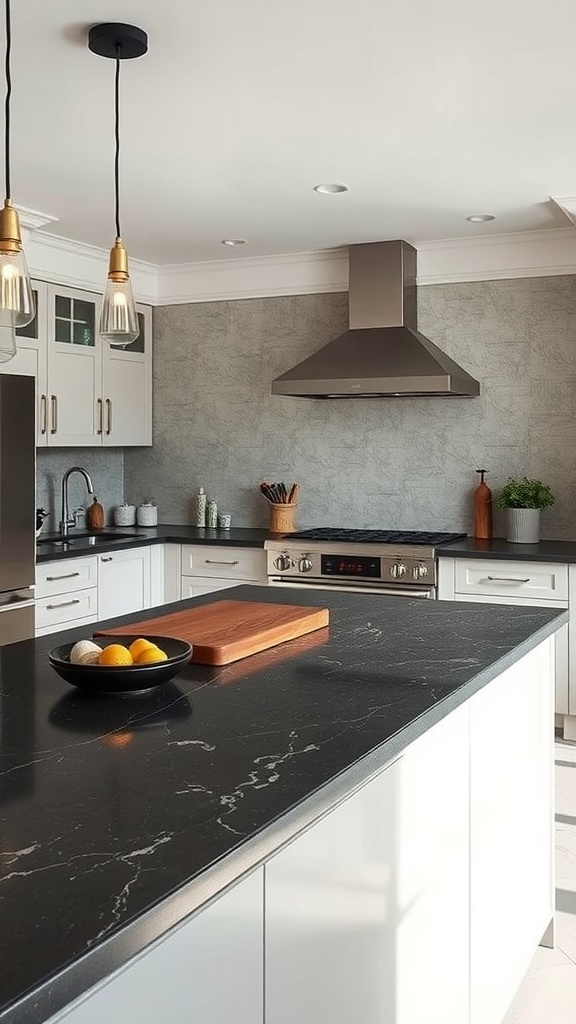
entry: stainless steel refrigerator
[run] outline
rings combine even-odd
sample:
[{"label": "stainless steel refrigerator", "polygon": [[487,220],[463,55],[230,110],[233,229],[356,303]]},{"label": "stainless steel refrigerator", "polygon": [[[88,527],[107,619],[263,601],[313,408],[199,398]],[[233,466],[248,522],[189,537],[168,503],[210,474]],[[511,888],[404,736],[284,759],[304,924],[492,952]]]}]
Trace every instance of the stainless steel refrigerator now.
[{"label": "stainless steel refrigerator", "polygon": [[0,374],[0,646],[34,636],[35,528],[35,380],[31,377]]}]

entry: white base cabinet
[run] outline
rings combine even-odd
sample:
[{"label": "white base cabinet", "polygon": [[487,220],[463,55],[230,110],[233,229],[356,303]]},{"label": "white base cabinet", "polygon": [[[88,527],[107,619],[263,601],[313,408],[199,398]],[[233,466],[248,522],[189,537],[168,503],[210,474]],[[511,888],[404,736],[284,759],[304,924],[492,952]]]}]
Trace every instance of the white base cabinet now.
[{"label": "white base cabinet", "polygon": [[260,868],[205,910],[177,927],[161,940],[70,1010],[52,1017],[49,1024],[62,1021],[66,1024],[136,1024],[158,1024],[163,1021],[170,1024],[252,1024],[263,1021],[263,964],[264,958],[263,897],[263,869]]},{"label": "white base cabinet", "polygon": [[101,554],[42,563],[36,567],[36,636],[43,635],[64,629],[86,625],[102,620],[139,611],[164,602],[164,584],[163,545],[155,551],[153,546],[117,550]]},{"label": "white base cabinet", "polygon": [[222,547],[206,545],[181,545],[181,570],[180,599],[200,596],[246,583],[256,583],[262,585],[267,583],[266,562],[266,555],[263,549],[249,548]]},{"label": "white base cabinet", "polygon": [[[569,608],[576,609],[576,566],[552,563],[536,563],[503,559],[493,560],[488,558],[466,559],[440,557],[438,571],[438,599],[482,603]],[[574,632],[570,622],[555,633],[555,662],[556,666],[555,709],[557,716],[567,716],[572,705],[571,714],[576,715],[576,686],[571,681],[571,666],[576,666],[576,652],[570,658],[570,649]],[[571,688],[574,696],[570,700]]]},{"label": "white base cabinet", "polygon": [[[553,839],[553,717],[554,645],[551,637],[508,669],[318,819],[307,826],[255,872],[141,954],[70,1009],[51,1019],[72,1024],[120,1024],[124,1021],[217,1024],[376,1024],[500,1024],[554,914]],[[507,724],[513,713],[522,726],[511,733]]]},{"label": "white base cabinet", "polygon": [[98,556],[98,619],[103,620],[141,610],[150,607],[151,599],[151,570],[150,547],[140,547],[105,553]]}]

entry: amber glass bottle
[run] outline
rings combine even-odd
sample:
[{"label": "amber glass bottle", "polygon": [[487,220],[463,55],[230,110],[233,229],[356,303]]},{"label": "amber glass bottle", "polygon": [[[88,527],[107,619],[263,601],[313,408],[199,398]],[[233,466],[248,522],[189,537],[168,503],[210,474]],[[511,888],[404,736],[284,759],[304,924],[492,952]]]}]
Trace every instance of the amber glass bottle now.
[{"label": "amber glass bottle", "polygon": [[474,492],[474,537],[477,539],[492,539],[492,492],[484,480],[484,476],[487,471],[485,469],[475,470],[480,475],[481,480]]}]

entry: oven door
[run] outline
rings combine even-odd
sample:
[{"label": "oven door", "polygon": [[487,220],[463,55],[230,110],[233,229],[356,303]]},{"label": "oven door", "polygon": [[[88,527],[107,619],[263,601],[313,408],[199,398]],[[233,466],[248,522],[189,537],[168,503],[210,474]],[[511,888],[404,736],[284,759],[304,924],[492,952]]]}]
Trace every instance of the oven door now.
[{"label": "oven door", "polygon": [[318,590],[335,593],[340,592],[369,594],[386,596],[420,598],[427,599],[436,599],[436,587],[427,587],[399,585],[387,585],[383,583],[373,583],[368,581],[361,583],[319,580],[315,579],[302,581],[284,577],[270,576],[267,581],[269,586],[281,586],[301,589]]}]

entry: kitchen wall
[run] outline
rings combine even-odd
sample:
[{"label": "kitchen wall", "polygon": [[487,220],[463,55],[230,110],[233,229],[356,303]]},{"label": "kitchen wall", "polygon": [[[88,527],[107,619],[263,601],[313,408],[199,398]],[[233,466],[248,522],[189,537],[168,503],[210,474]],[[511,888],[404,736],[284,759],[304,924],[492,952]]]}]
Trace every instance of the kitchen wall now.
[{"label": "kitchen wall", "polygon": [[[123,500],[123,451],[119,449],[69,448],[65,449],[37,449],[37,482],[36,505],[44,508],[51,513],[44,525],[44,531],[49,532],[57,531],[61,513],[61,485],[62,477],[66,470],[75,465],[83,467],[90,474],[96,496],[105,508],[107,524],[112,521],[112,507]],[[73,509],[81,506],[87,508],[92,499],[88,496],[85,483],[80,475],[74,473],[69,482],[69,508]]]},{"label": "kitchen wall", "polygon": [[[270,381],[347,327],[346,293],[295,296],[171,306],[155,310],[154,397],[154,448],[125,451],[125,490],[131,500],[156,499],[161,522],[191,523],[193,494],[201,484],[223,509],[232,512],[235,525],[267,525],[266,503],[257,491],[260,480],[300,481],[301,495],[296,524],[421,529],[471,530],[471,493],[477,482],[475,468],[487,467],[489,484],[496,490],[510,474],[536,476],[552,485],[557,505],[543,514],[543,537],[572,538],[576,536],[576,277],[564,276],[425,286],[419,290],[419,329],[480,380],[482,393],[477,399],[379,399],[327,401],[284,398],[270,395]],[[496,533],[503,534],[503,514],[496,514]]]}]

